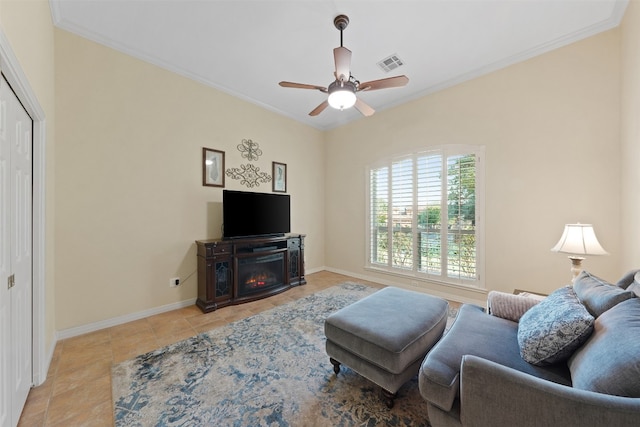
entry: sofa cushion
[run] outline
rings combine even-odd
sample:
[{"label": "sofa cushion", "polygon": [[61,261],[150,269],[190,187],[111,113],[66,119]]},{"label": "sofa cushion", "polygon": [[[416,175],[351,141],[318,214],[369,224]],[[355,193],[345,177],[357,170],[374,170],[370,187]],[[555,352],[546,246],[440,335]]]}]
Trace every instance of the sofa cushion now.
[{"label": "sofa cushion", "polygon": [[621,396],[640,398],[640,340],[636,339],[640,336],[640,299],[634,298],[622,302],[604,313],[595,321],[594,332],[584,345],[573,354],[568,363],[572,376],[573,386],[580,389]]},{"label": "sofa cushion", "polygon": [[580,302],[572,287],[563,287],[553,292],[544,300],[527,311],[520,320],[518,328],[518,342],[522,358],[532,364],[542,366],[559,362],[568,359],[571,355],[592,333],[594,319]]},{"label": "sofa cushion", "polygon": [[597,317],[617,304],[635,296],[634,292],[625,290],[593,275],[584,270],[576,279],[573,286],[579,299],[594,317]]}]

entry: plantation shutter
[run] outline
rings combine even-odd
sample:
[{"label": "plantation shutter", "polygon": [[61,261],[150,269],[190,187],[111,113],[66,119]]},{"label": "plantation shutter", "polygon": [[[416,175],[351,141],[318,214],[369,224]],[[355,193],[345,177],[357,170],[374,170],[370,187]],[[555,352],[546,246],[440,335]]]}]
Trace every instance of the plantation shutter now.
[{"label": "plantation shutter", "polygon": [[475,155],[457,155],[448,157],[447,161],[448,231],[447,241],[448,248],[447,265],[447,275],[452,278],[463,279],[476,279],[476,254],[475,193],[476,159]]},{"label": "plantation shutter", "polygon": [[432,275],[441,276],[442,266],[442,246],[443,200],[443,164],[441,151],[422,156],[417,159],[418,167],[417,181],[418,207],[419,216],[417,225],[419,258],[418,271]]},{"label": "plantation shutter", "polygon": [[389,159],[378,167],[369,169],[369,234],[368,238],[370,267],[400,274],[428,278],[442,282],[477,286],[481,284],[478,245],[481,240],[476,222],[476,195],[482,202],[482,185],[477,186],[476,177],[482,178],[480,155],[483,149],[478,147],[453,145],[441,147],[411,155]]},{"label": "plantation shutter", "polygon": [[404,269],[413,269],[413,226],[414,194],[413,183],[414,179],[413,174],[413,158],[406,158],[392,163],[392,171],[391,184],[392,192],[391,196],[392,200],[391,216],[392,228],[392,236],[391,240],[392,254],[392,266]]},{"label": "plantation shutter", "polygon": [[371,226],[370,231],[370,263],[377,264],[387,265],[389,259],[388,255],[389,251],[388,244],[388,221],[389,199],[389,167],[383,167],[378,169],[373,169],[370,174],[370,215],[369,222]]}]

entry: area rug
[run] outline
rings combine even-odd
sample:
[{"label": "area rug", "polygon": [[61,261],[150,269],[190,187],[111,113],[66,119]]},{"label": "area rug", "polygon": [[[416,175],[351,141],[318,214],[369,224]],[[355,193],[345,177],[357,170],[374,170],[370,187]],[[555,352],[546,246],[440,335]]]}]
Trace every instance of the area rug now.
[{"label": "area rug", "polygon": [[376,289],[355,283],[344,283],[331,288],[146,354],[116,365],[112,369],[112,383],[115,426],[428,426],[426,406],[419,394],[417,376],[400,389],[394,407],[389,410],[380,398],[380,388],[346,367],[336,376],[326,354],[323,322],[328,315],[376,291]]}]

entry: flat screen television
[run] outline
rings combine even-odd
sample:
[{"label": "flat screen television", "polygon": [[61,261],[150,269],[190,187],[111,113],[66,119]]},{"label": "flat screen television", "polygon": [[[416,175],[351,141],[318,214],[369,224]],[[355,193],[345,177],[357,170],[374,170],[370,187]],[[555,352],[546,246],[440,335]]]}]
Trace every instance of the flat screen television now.
[{"label": "flat screen television", "polygon": [[285,194],[261,193],[227,190],[223,190],[223,239],[263,236],[277,236],[290,232],[290,196]]}]

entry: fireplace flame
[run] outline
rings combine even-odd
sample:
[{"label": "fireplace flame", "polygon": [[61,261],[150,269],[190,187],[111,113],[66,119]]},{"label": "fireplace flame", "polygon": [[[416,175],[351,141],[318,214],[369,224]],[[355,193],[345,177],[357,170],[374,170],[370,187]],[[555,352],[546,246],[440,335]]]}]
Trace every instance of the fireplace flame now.
[{"label": "fireplace flame", "polygon": [[259,274],[255,274],[248,278],[246,282],[245,283],[248,287],[253,288],[259,288],[264,286],[268,284],[268,281],[270,274],[266,273],[261,273]]}]

